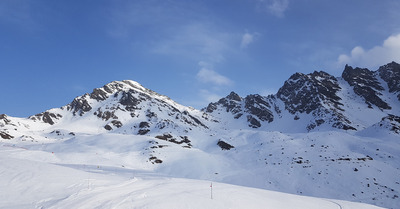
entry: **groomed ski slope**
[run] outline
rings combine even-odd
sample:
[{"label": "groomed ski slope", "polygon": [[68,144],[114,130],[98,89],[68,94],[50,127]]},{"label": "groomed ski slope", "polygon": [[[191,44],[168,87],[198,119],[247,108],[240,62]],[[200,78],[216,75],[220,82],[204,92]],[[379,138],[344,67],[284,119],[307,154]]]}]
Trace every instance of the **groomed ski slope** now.
[{"label": "groomed ski slope", "polygon": [[[374,209],[379,207],[365,204],[295,195],[221,183],[212,182],[213,198],[211,200],[211,181],[175,178],[153,172],[149,169],[143,170],[126,168],[122,166],[111,166],[88,164],[72,164],[63,158],[59,158],[55,153],[44,150],[27,149],[23,144],[14,145],[5,143],[0,143],[0,152],[0,208],[18,209],[25,208],[139,208],[219,208],[229,208],[298,209],[349,209],[353,208]],[[91,154],[77,150],[77,154],[83,161],[90,162]],[[118,162],[118,156],[114,156],[113,161]],[[70,162],[77,156],[71,155]]]}]

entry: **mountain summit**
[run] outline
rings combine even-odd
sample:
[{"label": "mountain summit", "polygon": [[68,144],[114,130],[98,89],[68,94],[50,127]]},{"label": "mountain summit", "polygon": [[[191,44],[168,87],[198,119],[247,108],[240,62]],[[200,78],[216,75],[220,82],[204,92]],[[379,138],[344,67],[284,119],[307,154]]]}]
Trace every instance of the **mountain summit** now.
[{"label": "mountain summit", "polygon": [[277,130],[287,132],[298,132],[336,129],[360,131],[378,122],[383,118],[391,114],[396,115],[400,112],[399,64],[393,62],[379,68],[376,72],[366,69],[356,68],[346,65],[341,77],[335,77],[323,71],[315,72],[309,74],[295,73],[288,79],[275,95],[266,96],[252,95],[242,98],[233,92],[215,103],[210,103],[204,111],[218,118],[231,118],[229,123],[233,124],[232,120],[241,120],[249,127],[272,131]]},{"label": "mountain summit", "polygon": [[[346,65],[341,77],[335,77],[322,70],[307,74],[294,73],[275,94],[267,96],[253,94],[242,97],[234,92],[200,110],[184,106],[133,81],[128,80],[111,82],[86,94],[77,97],[63,107],[51,109],[27,118],[17,118],[0,114],[0,146],[13,154],[12,161],[19,162],[26,156],[35,160],[70,169],[85,169],[89,172],[118,174],[125,178],[128,173],[142,173],[213,181],[267,189],[296,194],[363,202],[395,209],[399,202],[400,148],[400,65],[392,62],[374,71],[364,68],[356,68]],[[0,166],[0,173],[6,169]]]},{"label": "mountain summit", "polygon": [[[208,129],[207,125],[204,124],[208,122],[205,116],[206,114],[188,107],[183,106],[166,97],[144,87],[136,82],[128,80],[123,81],[114,81],[99,88],[94,89],[92,93],[83,95],[76,98],[69,104],[60,108],[52,109],[28,118],[34,121],[41,121],[53,125],[65,123],[69,120],[82,121],[82,125],[94,125],[103,127],[103,132],[108,131],[133,134],[144,134],[149,132],[153,129],[161,130],[162,129],[168,129],[175,130],[178,126],[180,131],[187,131],[194,127],[199,127],[203,129]],[[96,121],[98,123],[86,123],[85,120]],[[92,128],[97,129],[100,127],[88,127],[85,128],[91,129]]]},{"label": "mountain summit", "polygon": [[[153,132],[166,128],[170,131],[188,132],[194,128],[208,129],[212,127],[225,128],[251,128],[272,131],[297,132],[337,129],[346,130],[360,131],[373,125],[388,115],[397,115],[400,111],[400,67],[398,63],[393,62],[381,67],[376,71],[371,71],[365,68],[356,68],[346,65],[341,77],[335,77],[323,71],[316,71],[310,74],[294,73],[274,95],[262,96],[257,94],[249,95],[243,98],[234,92],[216,102],[211,103],[200,111],[178,104],[169,98],[144,87],[137,82],[128,80],[111,82],[100,88],[94,89],[92,93],[79,96],[66,106],[49,110],[29,117],[31,121],[43,122],[50,125],[65,124],[68,120],[81,121],[90,120],[90,123],[83,122],[84,126],[93,125],[90,129],[102,127],[104,131],[109,131],[134,134]],[[147,124],[145,129],[143,124]]]}]

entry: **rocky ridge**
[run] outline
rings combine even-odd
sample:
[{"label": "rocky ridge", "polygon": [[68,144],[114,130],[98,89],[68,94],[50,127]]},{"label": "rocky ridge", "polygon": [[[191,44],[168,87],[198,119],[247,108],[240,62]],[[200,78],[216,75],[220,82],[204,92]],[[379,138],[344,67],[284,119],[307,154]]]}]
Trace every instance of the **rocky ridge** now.
[{"label": "rocky ridge", "polygon": [[[78,157],[70,161],[70,157],[86,152],[101,160],[95,161],[123,169],[132,168],[182,177],[207,179],[304,195],[318,196],[323,193],[325,198],[337,198],[374,204],[396,209],[400,192],[398,177],[400,167],[398,141],[400,135],[399,64],[392,62],[374,71],[346,66],[342,77],[335,77],[323,71],[316,71],[310,74],[296,73],[288,79],[276,94],[267,96],[255,94],[242,97],[234,92],[216,102],[210,104],[202,111],[180,105],[169,98],[148,89],[133,81],[115,81],[76,98],[70,103],[60,108],[54,108],[27,118],[17,118],[0,114],[0,142],[7,148],[19,150],[37,149],[41,156],[65,157],[67,163],[82,163]],[[115,164],[109,162],[113,155],[118,156]],[[289,177],[293,182],[281,181]],[[55,147],[58,153],[52,153]]]},{"label": "rocky ridge", "polygon": [[382,66],[378,69],[378,73],[381,78],[387,83],[389,90],[390,94],[391,93],[397,94],[397,97],[400,102],[400,64],[393,62],[389,63],[389,64]]},{"label": "rocky ridge", "polygon": [[[272,123],[276,123],[286,117],[295,122],[294,123],[304,127],[308,131],[312,131],[322,127],[332,127],[341,130],[352,130],[357,131],[369,126],[369,122],[361,123],[353,115],[350,110],[345,111],[347,107],[354,106],[354,101],[359,97],[366,105],[359,104],[358,109],[367,108],[376,113],[383,115],[398,114],[399,108],[399,102],[387,99],[393,95],[400,99],[400,65],[393,62],[379,68],[377,71],[371,71],[365,68],[356,68],[346,65],[341,77],[335,77],[323,71],[316,71],[310,74],[296,73],[291,76],[278,91],[276,94],[267,96],[251,95],[242,98],[234,92],[214,103],[210,103],[204,111],[218,118],[221,112],[231,112],[231,120],[240,120],[243,115],[246,120],[249,127],[270,130],[280,130],[279,128],[269,129]],[[348,98],[343,95],[356,95],[356,97]],[[374,120],[378,122],[381,118],[377,117]],[[391,107],[396,106],[395,111]]]},{"label": "rocky ridge", "polygon": [[[178,104],[169,98],[144,87],[136,82],[127,80],[121,81],[115,81],[95,89],[90,93],[77,97],[69,104],[60,108],[55,108],[29,117],[29,121],[46,123],[51,126],[56,126],[70,120],[96,120],[104,132],[113,131],[111,132],[145,135],[162,131],[187,133],[193,130],[223,128],[227,129],[233,121],[242,121],[249,128],[267,130],[284,131],[288,129],[284,124],[290,121],[289,125],[299,127],[306,131],[314,131],[332,128],[359,131],[373,124],[372,122],[359,121],[354,115],[354,110],[345,110],[354,105],[354,100],[361,100],[357,111],[362,112],[362,108],[367,108],[375,114],[375,123],[379,122],[381,118],[390,115],[398,116],[400,109],[400,65],[394,62],[380,67],[377,71],[371,71],[365,68],[356,68],[346,65],[341,77],[335,77],[323,71],[316,71],[310,74],[296,73],[292,75],[274,95],[264,96],[254,94],[241,97],[234,92],[216,102],[210,104],[201,111]],[[16,122],[11,118],[5,115],[0,115],[1,127],[14,127],[12,131],[2,128],[3,138],[7,138],[25,135],[17,131],[28,127],[35,126],[26,121]],[[397,100],[390,100],[393,96]]]},{"label": "rocky ridge", "polygon": [[[216,120],[210,120],[207,114],[192,108],[186,107],[179,104],[167,97],[145,88],[138,83],[133,81],[125,80],[123,81],[115,81],[105,85],[103,87],[94,89],[92,93],[77,97],[69,104],[60,108],[55,108],[29,117],[28,120],[18,119],[24,128],[20,128],[12,132],[20,137],[24,135],[20,130],[32,129],[25,127],[30,127],[37,122],[46,124],[52,126],[56,129],[72,120],[76,123],[80,123],[79,128],[85,127],[89,130],[93,129],[100,133],[105,132],[145,135],[151,134],[155,135],[161,132],[175,132],[177,135],[187,133],[194,129],[199,130],[209,130],[208,123],[216,123]],[[10,127],[13,123],[13,119],[8,119],[7,115],[1,115],[2,127]],[[3,133],[10,132],[4,129]]]}]

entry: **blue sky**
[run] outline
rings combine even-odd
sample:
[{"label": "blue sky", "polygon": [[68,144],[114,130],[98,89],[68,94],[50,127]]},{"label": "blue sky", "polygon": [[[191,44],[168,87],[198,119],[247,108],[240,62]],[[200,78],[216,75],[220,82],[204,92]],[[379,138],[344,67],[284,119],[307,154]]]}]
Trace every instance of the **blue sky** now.
[{"label": "blue sky", "polygon": [[56,0],[0,0],[0,68],[1,72],[0,113],[20,117],[25,117],[68,104],[76,97],[114,80],[133,80],[184,105],[200,108],[234,91],[243,96],[256,93],[264,95],[275,93],[294,72],[310,73],[316,70],[322,70],[339,77],[345,64],[373,69],[392,61],[400,62],[400,1],[396,0],[187,0]]}]

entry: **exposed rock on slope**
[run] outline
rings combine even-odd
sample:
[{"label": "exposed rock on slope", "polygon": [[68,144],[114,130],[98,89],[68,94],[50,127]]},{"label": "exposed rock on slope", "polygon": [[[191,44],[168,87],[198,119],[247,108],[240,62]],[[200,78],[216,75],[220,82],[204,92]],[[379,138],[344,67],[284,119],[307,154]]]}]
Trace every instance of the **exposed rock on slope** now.
[{"label": "exposed rock on slope", "polygon": [[[110,131],[122,133],[138,134],[142,135],[154,132],[158,132],[162,129],[171,132],[187,132],[196,129],[208,129],[207,123],[216,123],[206,113],[187,107],[178,104],[167,97],[145,88],[138,83],[133,81],[126,80],[122,81],[115,81],[105,85],[103,87],[94,89],[92,93],[77,97],[69,104],[60,108],[51,109],[28,118],[34,122],[43,122],[55,126],[60,124],[67,123],[71,120],[76,121],[73,123],[81,123],[80,127],[87,127],[88,130],[96,130],[103,126],[103,131]],[[146,127],[142,124],[146,123]]]},{"label": "exposed rock on slope", "polygon": [[316,70],[314,73],[306,75],[301,73],[297,73],[291,76],[278,91],[277,97],[284,102],[286,111],[296,116],[294,118],[298,120],[301,113],[311,114],[314,119],[307,126],[307,130],[311,130],[325,123],[329,123],[333,127],[346,130],[350,129],[357,130],[351,126],[351,122],[341,113],[344,111],[341,101],[342,100],[337,94],[341,89],[336,78],[323,71],[317,72]]},{"label": "exposed rock on slope", "polygon": [[343,79],[347,81],[354,89],[354,92],[365,99],[365,101],[369,108],[372,108],[372,105],[376,105],[378,107],[382,109],[391,109],[391,107],[378,96],[382,95],[381,91],[385,90],[384,89],[376,77],[377,73],[371,71],[365,68],[353,68],[347,65],[346,65],[345,69],[342,74]]},{"label": "exposed rock on slope", "polygon": [[[0,114],[0,141],[6,145],[6,149],[22,149],[25,155],[34,149],[39,151],[39,157],[51,156],[64,161],[63,165],[103,163],[110,168],[119,168],[137,170],[142,170],[180,177],[208,179],[305,195],[331,197],[366,202],[396,208],[399,196],[399,140],[400,135],[399,64],[392,62],[374,71],[346,66],[342,77],[335,77],[323,71],[308,74],[296,73],[289,78],[275,95],[263,96],[256,94],[241,97],[234,92],[207,107],[201,111],[178,104],[167,97],[147,89],[133,81],[114,81],[77,98],[65,106],[48,110],[25,119]],[[23,146],[13,147],[21,140]],[[290,182],[281,180],[287,178],[295,180]],[[87,159],[79,156],[92,156]]]},{"label": "exposed rock on slope", "polygon": [[340,102],[341,98],[336,95],[336,94],[340,89],[336,78],[322,71],[318,72],[315,71],[314,73],[306,75],[301,73],[297,73],[291,76],[278,91],[277,96],[280,99],[285,102],[285,109],[294,114],[298,112],[303,113],[304,112],[308,114],[317,109],[323,107],[324,104],[331,107],[339,110],[343,110],[339,107],[344,105]]},{"label": "exposed rock on slope", "polygon": [[[148,89],[133,81],[115,81],[98,88],[94,89],[92,93],[77,97],[69,104],[63,107],[49,110],[29,117],[31,121],[41,122],[51,125],[61,124],[67,121],[91,121],[90,123],[82,122],[85,126],[89,126],[93,129],[101,127],[102,131],[110,131],[123,133],[148,134],[161,130],[179,132],[187,132],[197,128],[204,129],[215,127],[228,129],[231,124],[236,124],[235,128],[260,128],[266,130],[288,131],[294,125],[297,131],[309,131],[326,130],[332,127],[345,130],[360,130],[378,122],[384,116],[390,114],[398,116],[400,109],[400,65],[394,62],[381,67],[376,71],[346,66],[341,77],[337,78],[323,71],[316,71],[309,74],[297,73],[292,75],[284,84],[275,95],[263,96],[256,94],[241,97],[234,92],[214,103],[210,103],[202,112],[176,103],[169,98]],[[370,109],[370,113],[374,116],[373,121],[361,121],[357,118],[357,114],[361,114],[364,107],[361,103],[365,103],[365,107]],[[4,125],[17,124],[9,120],[6,116],[1,116]],[[359,100],[362,102],[358,104],[359,113],[354,113],[354,102]],[[140,127],[141,122],[147,122],[149,127]],[[25,129],[30,124],[24,124]],[[353,99],[349,95],[356,95]],[[394,96],[397,100],[390,100]]]},{"label": "exposed rock on slope", "polygon": [[378,70],[378,72],[381,78],[387,83],[389,90],[390,94],[391,93],[397,94],[397,97],[400,102],[400,64],[393,62],[392,62],[388,64],[380,67]]},{"label": "exposed rock on slope", "polygon": [[[359,99],[348,95],[355,95],[360,98],[367,108],[372,109],[372,115],[377,115],[369,120],[380,121],[379,115],[398,114],[400,103],[389,100],[393,94],[400,100],[400,65],[393,62],[379,68],[377,71],[371,71],[367,69],[355,68],[346,65],[341,78],[337,78],[323,71],[316,71],[310,74],[296,73],[291,76],[278,91],[276,95],[263,96],[257,95],[249,95],[244,98],[242,98],[233,92],[226,97],[221,99],[217,102],[211,103],[203,110],[218,118],[225,118],[220,116],[224,111],[232,114],[228,120],[240,119],[244,117],[249,127],[256,128],[263,128],[269,131],[271,126],[275,128],[271,130],[288,130],[285,124],[292,125],[298,127],[302,126],[307,132],[324,126],[323,130],[329,127],[346,130],[360,130],[371,125],[371,122],[364,122],[355,117],[354,108],[357,106],[359,114],[362,114],[361,108],[365,107],[361,104],[354,105]],[[349,89],[343,82],[346,82],[350,87]],[[273,124],[279,124],[279,126],[273,126]],[[394,110],[392,106],[396,107]]]},{"label": "exposed rock on slope", "polygon": [[372,125],[376,128],[374,129],[380,129],[389,131],[393,133],[398,134],[400,135],[400,117],[398,116],[393,115],[389,114],[389,115],[383,118],[382,119],[379,123]]},{"label": "exposed rock on slope", "polygon": [[215,103],[211,103],[202,111],[206,111],[208,113],[218,113],[219,111],[223,111],[232,113],[234,119],[245,118],[247,122],[249,127],[253,128],[257,128],[261,127],[260,121],[267,122],[272,122],[274,118],[272,111],[270,110],[272,106],[268,98],[261,96],[257,94],[253,95],[249,95],[244,98],[242,98],[237,94],[235,92],[231,92],[229,95]]}]

